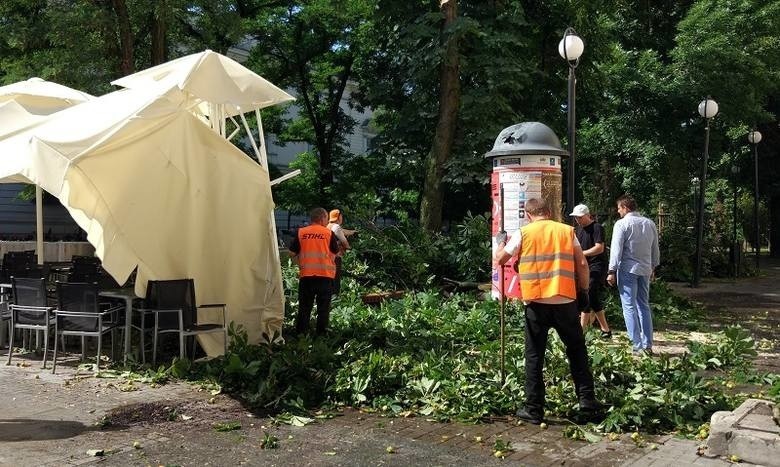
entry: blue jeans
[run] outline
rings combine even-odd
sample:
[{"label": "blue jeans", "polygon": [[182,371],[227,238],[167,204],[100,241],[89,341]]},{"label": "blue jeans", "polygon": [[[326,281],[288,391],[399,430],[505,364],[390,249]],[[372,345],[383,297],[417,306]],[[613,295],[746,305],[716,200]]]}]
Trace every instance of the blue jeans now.
[{"label": "blue jeans", "polygon": [[651,349],[653,342],[652,316],[649,301],[649,277],[618,270],[617,275],[617,282],[621,300],[624,318],[628,335],[632,342],[633,350],[638,351],[642,349]]}]

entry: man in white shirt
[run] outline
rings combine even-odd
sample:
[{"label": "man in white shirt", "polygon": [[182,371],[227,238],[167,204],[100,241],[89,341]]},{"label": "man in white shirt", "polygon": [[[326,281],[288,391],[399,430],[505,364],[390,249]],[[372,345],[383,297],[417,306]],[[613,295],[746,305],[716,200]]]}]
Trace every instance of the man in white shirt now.
[{"label": "man in white shirt", "polygon": [[327,228],[331,230],[339,243],[340,249],[335,258],[336,268],[336,276],[334,282],[334,286],[333,295],[337,295],[340,291],[340,282],[342,271],[342,258],[344,254],[350,247],[347,237],[352,235],[356,231],[343,229],[342,226],[344,220],[341,211],[338,209],[334,209],[329,212],[329,221]]},{"label": "man in white shirt", "polygon": [[649,284],[654,275],[654,270],[660,263],[659,242],[657,228],[653,221],[637,213],[637,202],[629,196],[625,195],[617,199],[617,211],[622,218],[615,223],[613,229],[607,280],[611,286],[618,285],[626,327],[635,354],[642,353],[652,355],[653,333],[652,315],[649,300]]}]

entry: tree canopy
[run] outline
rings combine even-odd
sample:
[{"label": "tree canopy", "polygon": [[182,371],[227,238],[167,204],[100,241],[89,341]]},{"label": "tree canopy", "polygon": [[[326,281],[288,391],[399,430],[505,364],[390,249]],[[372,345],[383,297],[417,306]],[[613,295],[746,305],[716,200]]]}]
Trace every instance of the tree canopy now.
[{"label": "tree canopy", "polygon": [[[695,111],[699,101],[709,95],[721,105],[712,123],[707,204],[708,223],[727,224],[734,219],[721,205],[731,194],[732,164],[741,168],[736,185],[746,207],[752,186],[752,161],[745,133],[755,126],[765,135],[759,149],[761,199],[775,225],[780,224],[780,197],[777,111],[780,104],[780,3],[772,0],[661,0],[653,2],[624,0],[543,1],[537,0],[337,0],[162,0],[77,0],[66,2],[7,0],[0,5],[0,81],[7,83],[38,76],[98,94],[108,91],[112,79],[177,56],[208,48],[224,53],[239,41],[253,44],[247,66],[297,95],[296,112],[263,113],[280,142],[307,142],[311,149],[295,162],[306,174],[274,191],[278,205],[301,210],[312,204],[337,205],[365,217],[422,218],[426,228],[439,229],[438,219],[460,220],[469,212],[487,212],[489,166],[483,156],[501,129],[522,121],[542,121],[561,136],[566,135],[566,65],[556,52],[565,28],[574,27],[587,46],[577,69],[577,202],[582,201],[609,218],[614,198],[625,192],[632,193],[650,215],[662,205],[684,232],[694,222],[691,179],[700,175],[705,124]],[[375,136],[367,154],[352,154],[346,137],[359,125],[369,125]],[[348,94],[352,108],[372,108],[372,122],[356,122],[343,107]],[[740,216],[744,237],[753,228],[748,216]]]}]

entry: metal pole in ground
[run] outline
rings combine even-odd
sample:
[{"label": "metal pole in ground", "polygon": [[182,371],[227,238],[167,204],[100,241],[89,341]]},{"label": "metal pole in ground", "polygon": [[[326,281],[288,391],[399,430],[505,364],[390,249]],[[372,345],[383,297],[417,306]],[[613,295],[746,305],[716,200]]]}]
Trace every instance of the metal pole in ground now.
[{"label": "metal pole in ground", "polygon": [[692,285],[694,288],[699,286],[702,273],[703,233],[705,227],[704,222],[704,214],[706,195],[706,181],[708,165],[709,140],[711,119],[718,113],[718,104],[708,97],[699,103],[698,110],[699,114],[705,119],[705,140],[701,174],[698,205],[697,222],[696,261],[694,267],[694,271]]},{"label": "metal pole in ground", "polygon": [[753,144],[754,154],[754,170],[755,174],[754,185],[754,235],[753,247],[755,258],[755,263],[756,273],[758,274],[760,267],[759,261],[760,247],[759,211],[759,198],[758,175],[758,159],[757,144]]},{"label": "metal pole in ground", "polygon": [[758,167],[758,158],[757,145],[762,139],[762,134],[758,131],[754,129],[748,133],[748,141],[753,145],[754,159],[754,211],[753,215],[754,219],[754,232],[753,247],[755,259],[756,274],[758,274],[760,265],[759,263],[760,243],[759,220],[759,197],[758,180],[759,176]]},{"label": "metal pole in ground", "polygon": [[739,260],[738,262],[739,250],[737,228],[737,177],[740,171],[738,166],[734,165],[731,169],[733,178],[733,199],[732,218],[733,224],[732,247],[732,258],[731,256],[734,277],[737,278],[739,274]]},{"label": "metal pole in ground", "polygon": [[[506,300],[505,296],[504,273],[504,265],[499,265],[499,274],[500,306],[500,369],[501,381],[502,387],[505,383],[506,376],[505,371],[505,304]],[[504,232],[504,188],[502,183],[500,187],[500,232]]]}]

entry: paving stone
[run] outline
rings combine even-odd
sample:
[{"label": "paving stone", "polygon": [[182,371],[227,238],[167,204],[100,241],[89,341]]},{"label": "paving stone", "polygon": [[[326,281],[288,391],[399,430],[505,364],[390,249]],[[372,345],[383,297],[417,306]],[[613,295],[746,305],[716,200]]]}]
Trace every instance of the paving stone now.
[{"label": "paving stone", "polygon": [[780,427],[772,420],[772,402],[756,399],[748,399],[733,412],[717,412],[712,415],[710,433],[707,443],[710,454],[721,456],[735,455],[745,461],[757,464],[772,465],[780,465]]}]

